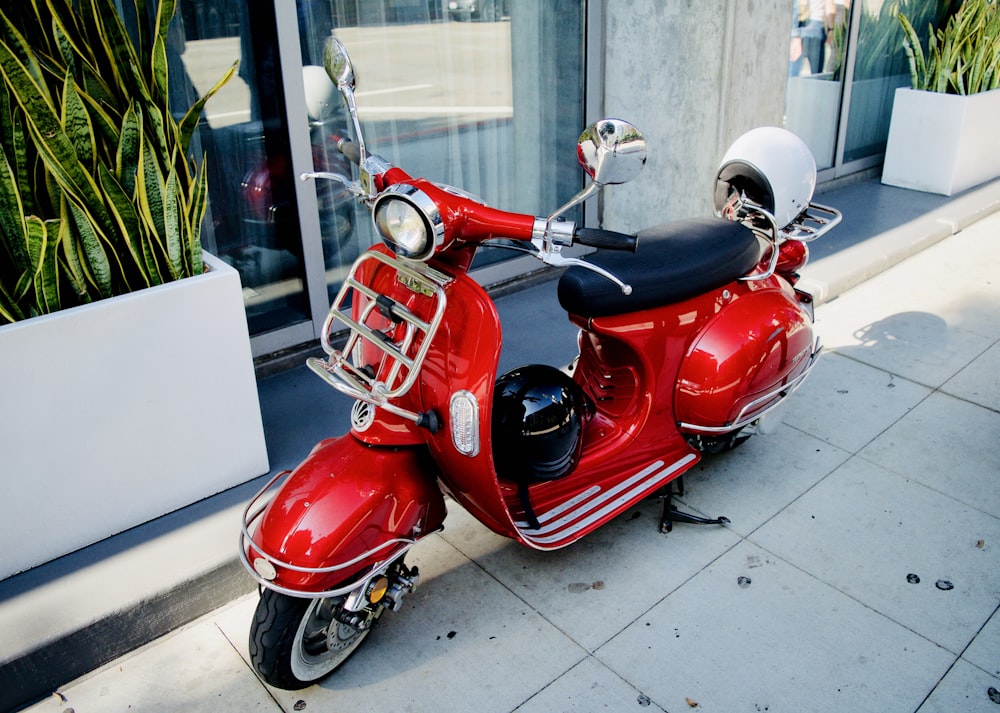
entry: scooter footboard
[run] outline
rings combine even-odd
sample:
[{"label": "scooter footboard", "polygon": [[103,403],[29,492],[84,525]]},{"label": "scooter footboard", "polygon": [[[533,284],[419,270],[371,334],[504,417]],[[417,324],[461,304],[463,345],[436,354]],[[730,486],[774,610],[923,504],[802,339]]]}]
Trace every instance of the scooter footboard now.
[{"label": "scooter footboard", "polygon": [[348,435],[322,441],[298,467],[275,477],[253,498],[245,511],[239,552],[244,565],[261,585],[290,595],[306,597],[346,594],[385,569],[421,538],[441,528],[447,510],[425,451],[417,448],[370,448]]}]

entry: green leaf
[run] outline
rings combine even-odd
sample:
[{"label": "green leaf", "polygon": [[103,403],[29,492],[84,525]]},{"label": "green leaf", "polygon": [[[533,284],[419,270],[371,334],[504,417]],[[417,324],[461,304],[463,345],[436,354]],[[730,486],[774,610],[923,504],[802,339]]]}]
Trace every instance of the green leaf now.
[{"label": "green leaf", "polygon": [[202,97],[191,106],[180,123],[180,142],[183,153],[187,154],[193,133],[197,128],[205,104],[236,74],[239,64],[238,59],[220,80]]},{"label": "green leaf", "polygon": [[75,293],[78,301],[83,303],[90,302],[88,290],[88,274],[76,246],[70,226],[71,217],[67,202],[64,198],[61,202],[59,244],[63,254],[63,271]]},{"label": "green leaf", "polygon": [[24,318],[24,315],[19,308],[16,302],[6,291],[1,281],[0,283],[0,317],[7,322],[15,322]]},{"label": "green leaf", "polygon": [[135,0],[134,4],[137,23],[137,46],[136,51],[138,56],[148,56],[151,50],[150,29],[149,25],[151,16],[149,10],[146,0]]},{"label": "green leaf", "polygon": [[163,205],[166,180],[160,171],[160,167],[156,159],[156,152],[147,138],[143,137],[140,143],[139,166],[139,175],[137,183],[138,206],[158,236],[165,236],[164,211]]},{"label": "green leaf", "polygon": [[176,9],[176,0],[160,0],[156,17],[153,35],[153,43],[151,60],[151,89],[154,97],[164,98],[168,96],[168,66],[166,49],[168,42],[169,26]]},{"label": "green leaf", "polygon": [[129,108],[124,117],[122,122],[116,154],[115,172],[126,194],[130,197],[134,195],[139,156],[139,147],[143,130],[142,115],[137,109],[137,105],[133,103]]},{"label": "green leaf", "polygon": [[147,255],[144,237],[146,232],[133,203],[123,187],[109,169],[101,165],[99,177],[101,186],[108,198],[110,211],[115,220],[118,231],[122,238],[122,243],[126,246],[134,264],[138,267],[146,286],[162,282],[156,264],[155,256]]},{"label": "green leaf", "polygon": [[27,249],[27,228],[16,174],[10,165],[5,154],[0,153],[0,237],[4,238],[7,249],[11,256],[16,271],[21,273],[29,268],[29,257]]},{"label": "green leaf", "polygon": [[93,125],[86,107],[77,90],[76,85],[71,75],[67,74],[65,79],[62,108],[62,126],[72,144],[75,148],[78,161],[86,167],[89,171],[93,171],[97,160]]},{"label": "green leaf", "polygon": [[150,258],[156,263],[161,259],[165,261],[165,266],[169,265],[168,251],[165,244],[167,234],[165,205],[166,179],[161,172],[151,143],[144,137],[140,144],[139,171],[136,187],[138,214],[147,227],[144,237],[144,250],[150,250],[146,265],[150,265]]},{"label": "green leaf", "polygon": [[108,218],[101,208],[102,201],[93,178],[86,172],[77,157],[74,146],[62,128],[60,121],[54,112],[52,105],[46,101],[42,89],[35,83],[27,70],[8,49],[5,45],[0,44],[0,71],[14,91],[14,96],[24,112],[28,132],[46,167],[62,189],[74,195],[79,202],[89,206],[97,212],[98,219],[106,223]]},{"label": "green leaf", "polygon": [[58,265],[56,255],[58,244],[54,236],[50,237],[47,222],[35,216],[30,216],[26,219],[27,233],[27,245],[30,258],[34,266],[32,277],[35,299],[32,306],[35,313],[44,314],[58,310],[60,306],[58,290]]},{"label": "green leaf", "polygon": [[110,297],[113,293],[111,264],[103,245],[101,235],[85,210],[72,201],[68,201],[69,208],[73,218],[77,236],[81,245],[83,254],[88,270],[101,297]]},{"label": "green leaf", "polygon": [[178,196],[179,190],[176,170],[172,167],[166,180],[163,200],[165,239],[170,266],[173,279],[180,279],[184,274],[183,241]]},{"label": "green leaf", "polygon": [[12,55],[35,84],[42,88],[42,96],[49,106],[53,107],[53,99],[46,86],[41,68],[28,42],[16,27],[12,24],[4,13],[0,11],[0,44],[6,52]]},{"label": "green leaf", "polygon": [[166,92],[159,96],[151,93],[143,73],[141,59],[137,54],[116,7],[108,0],[87,0],[94,3],[101,29],[102,49],[111,62],[117,66],[121,83],[120,90],[126,94],[133,94],[158,103],[166,103]]},{"label": "green leaf", "polygon": [[74,53],[72,44],[66,34],[58,23],[53,22],[53,30],[60,54],[67,69],[69,74],[75,75],[78,70],[76,58],[76,54]]},{"label": "green leaf", "polygon": [[[58,256],[60,225],[60,220],[47,220],[42,224],[45,231],[45,245],[40,265],[35,281],[35,291],[40,309],[46,313],[51,313],[62,309],[60,293]],[[29,218],[29,227],[34,217]]]},{"label": "green leaf", "polygon": [[898,20],[904,32],[904,48],[909,61],[911,80],[912,89],[923,89],[922,77],[926,76],[926,62],[920,41],[912,25],[903,13],[898,13]]},{"label": "green leaf", "polygon": [[196,181],[192,186],[190,200],[185,211],[187,222],[188,240],[187,251],[191,275],[197,275],[202,273],[204,268],[203,264],[202,247],[200,237],[208,203],[208,185],[207,170],[203,162]]}]

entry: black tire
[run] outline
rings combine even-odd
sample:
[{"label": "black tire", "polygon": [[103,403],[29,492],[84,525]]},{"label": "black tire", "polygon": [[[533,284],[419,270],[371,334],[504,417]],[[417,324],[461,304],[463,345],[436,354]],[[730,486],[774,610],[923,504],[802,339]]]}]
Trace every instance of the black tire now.
[{"label": "black tire", "polygon": [[[262,592],[252,622],[249,639],[249,648],[251,661],[256,671],[267,684],[286,690],[297,690],[308,686],[331,673],[347,660],[366,638],[372,627],[361,629],[336,621],[333,615],[342,608],[343,598],[309,599],[288,596],[265,588]],[[330,626],[336,626],[336,638],[331,642],[327,634]],[[371,622],[373,626],[382,610],[380,606]]]}]

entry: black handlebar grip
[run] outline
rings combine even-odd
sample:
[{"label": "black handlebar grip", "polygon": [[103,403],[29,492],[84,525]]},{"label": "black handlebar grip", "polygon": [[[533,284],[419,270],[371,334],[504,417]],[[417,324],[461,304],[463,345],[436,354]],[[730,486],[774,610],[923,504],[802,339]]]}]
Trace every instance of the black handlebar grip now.
[{"label": "black handlebar grip", "polygon": [[350,161],[356,165],[360,165],[360,149],[358,144],[347,138],[342,138],[338,140],[337,145],[338,150]]},{"label": "black handlebar grip", "polygon": [[579,228],[575,234],[575,243],[602,249],[618,250],[635,252],[638,244],[637,236],[633,234],[627,234],[601,229]]}]

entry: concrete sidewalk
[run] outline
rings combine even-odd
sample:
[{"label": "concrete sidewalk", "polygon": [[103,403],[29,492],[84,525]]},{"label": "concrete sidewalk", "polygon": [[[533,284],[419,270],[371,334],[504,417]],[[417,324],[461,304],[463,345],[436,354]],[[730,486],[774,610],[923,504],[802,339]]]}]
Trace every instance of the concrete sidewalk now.
[{"label": "concrete sidewalk", "polygon": [[[823,298],[841,297],[818,308],[818,329],[830,352],[788,407],[779,434],[752,439],[732,455],[708,459],[686,478],[688,507],[733,520],[727,528],[679,526],[667,537],[656,531],[657,503],[649,502],[568,550],[537,554],[493,535],[453,506],[444,532],[414,549],[425,578],[401,613],[390,615],[351,661],[324,684],[294,694],[266,689],[245,663],[247,630],[256,595],[240,599],[70,684],[58,679],[59,692],[29,711],[313,710],[507,711],[689,709],[688,698],[702,710],[996,711],[988,689],[1000,689],[1000,495],[992,480],[1000,470],[1000,251],[995,187],[955,214],[956,202],[923,195],[928,211],[892,226],[856,225],[866,195],[872,221],[888,212],[862,183],[822,199],[846,211],[844,227],[857,241],[825,256],[818,242],[805,279]],[[128,578],[129,562],[164,556],[167,586],[172,558],[199,560],[206,574],[197,582],[174,575],[174,588],[208,588],[224,602],[251,588],[233,566],[236,529],[230,521],[248,493],[229,493],[227,503],[191,513],[191,527],[174,527],[104,558]],[[283,427],[296,437],[268,444],[276,469],[293,466],[314,440],[346,429],[346,411],[319,381],[293,372],[260,383],[272,432]],[[504,367],[531,361],[566,362],[575,338],[546,283],[498,300],[506,324],[548,324],[545,344],[511,336]],[[93,601],[116,596],[106,568],[91,592],[75,590],[59,576],[25,583],[0,605],[8,642],[33,635],[42,641],[57,624],[37,616],[40,607],[58,621],[60,596]],[[210,523],[224,531],[224,559],[216,565],[197,545]],[[139,623],[150,612],[141,599],[127,611]],[[886,266],[935,242],[934,246],[878,275]],[[860,196],[854,211],[848,205],[853,190]]]}]

